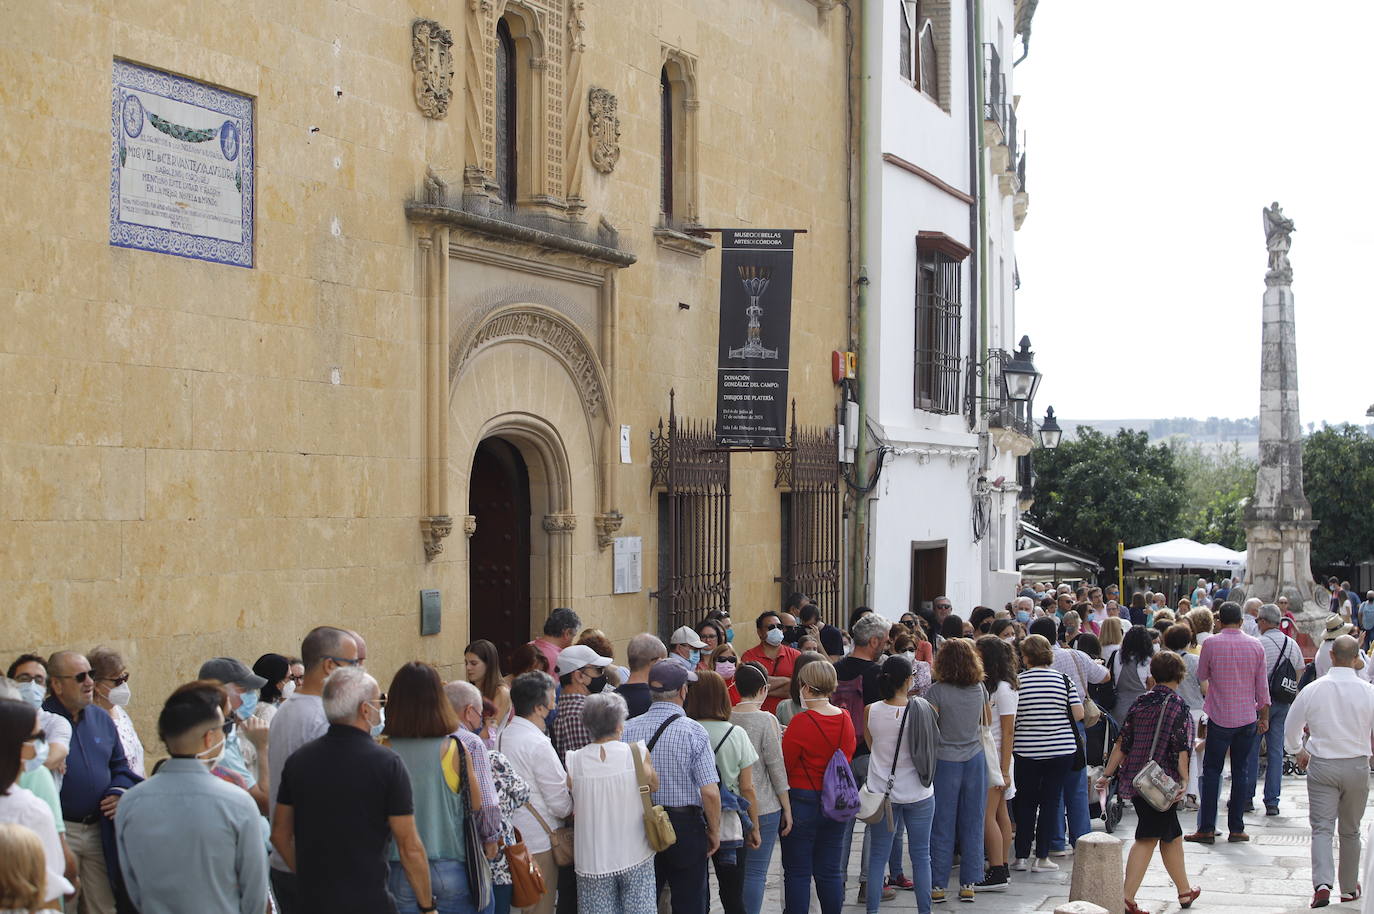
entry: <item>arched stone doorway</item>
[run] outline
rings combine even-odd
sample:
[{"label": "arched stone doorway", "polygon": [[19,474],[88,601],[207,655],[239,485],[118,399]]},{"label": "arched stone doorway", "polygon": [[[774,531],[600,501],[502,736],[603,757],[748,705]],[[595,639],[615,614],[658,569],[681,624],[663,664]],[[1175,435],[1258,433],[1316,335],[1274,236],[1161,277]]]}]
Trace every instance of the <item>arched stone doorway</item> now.
[{"label": "arched stone doorway", "polygon": [[512,649],[527,640],[530,631],[531,567],[531,500],[529,471],[519,449],[502,437],[491,437],[480,442],[472,463],[469,487],[468,514],[475,519],[475,530],[469,542],[469,605],[479,610],[471,614],[470,640],[487,639],[495,644],[506,668]]}]

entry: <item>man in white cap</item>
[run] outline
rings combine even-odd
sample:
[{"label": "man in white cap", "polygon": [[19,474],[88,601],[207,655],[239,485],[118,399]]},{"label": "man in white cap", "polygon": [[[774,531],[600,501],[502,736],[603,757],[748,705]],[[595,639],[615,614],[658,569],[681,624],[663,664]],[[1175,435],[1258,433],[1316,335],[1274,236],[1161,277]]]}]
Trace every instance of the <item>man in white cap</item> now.
[{"label": "man in white cap", "polygon": [[701,658],[699,652],[707,646],[690,626],[682,626],[673,632],[670,638],[669,654],[668,659],[680,663],[686,670],[695,671]]},{"label": "man in white cap", "polygon": [[593,740],[583,722],[582,711],[587,696],[602,689],[592,687],[598,679],[604,687],[604,669],[614,661],[596,653],[593,649],[585,645],[573,645],[560,651],[557,662],[557,670],[562,688],[556,707],[556,715],[552,733],[552,741],[561,761],[571,752],[584,747]]}]

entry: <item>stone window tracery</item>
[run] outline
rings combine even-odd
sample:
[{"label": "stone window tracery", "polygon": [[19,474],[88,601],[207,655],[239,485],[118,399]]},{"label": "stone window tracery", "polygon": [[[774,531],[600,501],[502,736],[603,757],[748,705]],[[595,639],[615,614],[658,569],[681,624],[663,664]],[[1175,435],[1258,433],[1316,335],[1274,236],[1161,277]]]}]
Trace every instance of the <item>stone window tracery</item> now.
[{"label": "stone window tracery", "polygon": [[697,117],[700,106],[696,87],[695,60],[681,51],[664,47],[659,87],[660,100],[662,177],[660,203],[660,226],[670,229],[698,225],[700,220],[697,184]]}]

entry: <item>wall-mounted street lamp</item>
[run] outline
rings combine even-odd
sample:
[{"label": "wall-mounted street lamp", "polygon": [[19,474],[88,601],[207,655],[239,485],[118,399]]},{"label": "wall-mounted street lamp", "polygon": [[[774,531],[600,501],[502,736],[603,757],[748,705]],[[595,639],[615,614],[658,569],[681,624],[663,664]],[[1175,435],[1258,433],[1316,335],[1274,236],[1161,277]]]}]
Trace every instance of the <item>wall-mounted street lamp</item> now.
[{"label": "wall-mounted street lamp", "polygon": [[1035,368],[1033,361],[1033,352],[1029,350],[1030,342],[1028,336],[1023,336],[1020,341],[1018,351],[1011,355],[1011,358],[1003,363],[1002,374],[1002,382],[1007,393],[1008,398],[1015,401],[1029,401],[1033,399],[1041,380],[1041,375]]}]

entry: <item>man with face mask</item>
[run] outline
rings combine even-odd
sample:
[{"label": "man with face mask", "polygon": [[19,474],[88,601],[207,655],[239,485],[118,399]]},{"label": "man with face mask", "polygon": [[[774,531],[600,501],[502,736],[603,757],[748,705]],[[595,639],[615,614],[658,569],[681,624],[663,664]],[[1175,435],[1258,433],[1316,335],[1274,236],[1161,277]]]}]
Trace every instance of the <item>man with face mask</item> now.
[{"label": "man with face mask", "polygon": [[232,912],[265,910],[268,891],[268,869],[258,808],[245,792],[208,773],[225,746],[223,707],[228,693],[218,682],[203,680],[180,686],[167,700],[158,718],[159,735],[171,756],[162,764],[157,776],[130,789],[118,806],[116,821],[121,866],[130,898],[142,914],[179,914],[186,911]]},{"label": "man with face mask", "polygon": [[697,670],[701,657],[701,651],[706,648],[706,644],[690,626],[682,626],[673,632],[670,639],[669,659],[682,664],[684,668],[693,671]]},{"label": "man with face mask", "polygon": [[[233,725],[228,736],[220,765],[234,776],[252,796],[263,815],[268,815],[271,784],[268,747],[269,725],[253,713],[258,703],[259,691],[268,681],[256,674],[242,662],[234,658],[218,657],[205,662],[199,669],[199,679],[223,682],[230,699],[230,714]],[[251,767],[248,760],[251,756],[253,763]]]},{"label": "man with face mask", "polygon": [[[281,705],[270,726],[269,747],[269,785],[279,785],[284,762],[300,747],[324,734],[328,728],[322,698],[324,682],[334,671],[359,665],[358,644],[345,630],[329,626],[320,626],[308,633],[301,643],[301,654],[305,677],[292,696]],[[295,876],[278,852],[273,851],[271,858],[271,878],[273,893],[283,914],[297,914],[304,909],[297,893]],[[274,789],[269,798],[269,807],[274,809],[277,797]]]},{"label": "man with face mask", "polygon": [[321,700],[329,725],[325,735],[304,745],[286,760],[277,790],[271,837],[273,847],[296,876],[299,895],[309,911],[370,912],[396,914],[395,902],[388,889],[390,849],[394,840],[399,862],[412,889],[420,911],[428,914],[437,910],[432,896],[429,858],[417,828],[411,778],[399,754],[377,743],[386,702],[375,679],[359,667],[335,671],[323,685]]},{"label": "man with face mask", "polygon": [[774,714],[778,705],[782,700],[790,697],[790,683],[796,660],[800,655],[799,651],[783,644],[785,629],[779,613],[770,610],[760,615],[756,621],[756,628],[760,643],[742,654],[741,663],[758,662],[768,676],[768,695],[761,709]]},{"label": "man with face mask", "polygon": [[539,901],[524,910],[539,914],[550,914],[554,909],[559,869],[554,862],[550,834],[562,825],[562,820],[572,813],[572,798],[562,764],[546,733],[546,720],[555,705],[555,681],[546,673],[533,671],[517,676],[511,685],[511,701],[515,716],[498,737],[497,748],[507,758],[516,774],[528,784],[530,789],[530,801],[514,813],[513,821],[545,878],[546,891]]},{"label": "man with face mask", "polygon": [[582,709],[595,681],[604,677],[604,669],[612,663],[610,658],[602,657],[586,645],[574,645],[560,652],[557,666],[562,688],[556,707],[557,711],[551,740],[562,762],[569,752],[576,751],[591,742],[591,737],[582,719]]},{"label": "man with face mask", "polygon": [[22,654],[8,667],[7,676],[16,683],[20,694],[19,698],[38,710],[39,722],[45,733],[49,752],[44,765],[52,774],[55,785],[60,790],[71,738],[71,725],[67,719],[44,709],[42,705],[48,694],[47,687],[48,676],[45,659],[35,654]]}]

